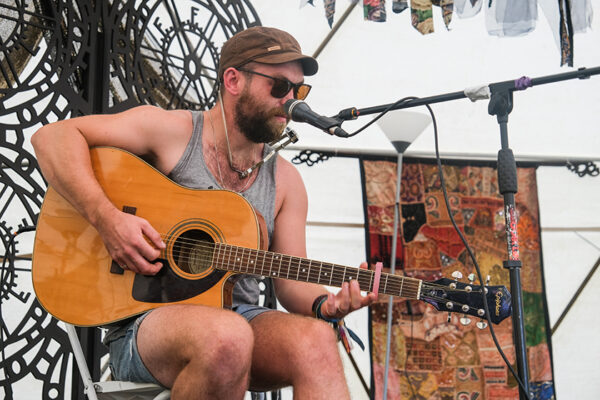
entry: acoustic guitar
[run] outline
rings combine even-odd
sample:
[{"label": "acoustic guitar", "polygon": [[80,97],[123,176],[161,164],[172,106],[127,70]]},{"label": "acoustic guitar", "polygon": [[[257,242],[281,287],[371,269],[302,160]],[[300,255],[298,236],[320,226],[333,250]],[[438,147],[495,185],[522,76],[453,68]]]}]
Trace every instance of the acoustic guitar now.
[{"label": "acoustic guitar", "polygon": [[47,191],[39,216],[33,254],[32,274],[35,293],[42,306],[56,318],[78,326],[96,326],[115,322],[161,306],[180,303],[224,307],[231,306],[233,286],[240,273],[341,287],[344,281],[358,280],[361,290],[425,301],[439,310],[462,313],[481,318],[485,317],[483,302],[488,304],[492,322],[497,323],[510,316],[510,294],[504,286],[476,286],[443,278],[433,282],[368,270],[327,263],[267,251],[266,227],[262,218],[243,196],[231,191],[190,189],[176,184],[144,161],[128,152],[110,147],[99,147],[91,150],[92,165],[96,177],[108,197],[119,209],[146,219],[161,234],[166,245],[160,256],[163,267],[155,276],[146,276],[122,269],[112,260],[96,230],[62,197],[51,186]]}]

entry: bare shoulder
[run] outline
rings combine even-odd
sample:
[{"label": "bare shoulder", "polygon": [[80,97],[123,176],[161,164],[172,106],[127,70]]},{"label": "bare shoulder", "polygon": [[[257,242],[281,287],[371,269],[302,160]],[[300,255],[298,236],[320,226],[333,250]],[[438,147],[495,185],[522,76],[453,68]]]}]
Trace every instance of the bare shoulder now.
[{"label": "bare shoulder", "polygon": [[190,139],[193,128],[192,113],[187,110],[165,110],[155,106],[143,105],[124,112],[122,116],[122,126],[128,127],[127,137],[131,140],[126,146],[131,146],[134,153],[144,157],[164,173],[168,173],[179,159]]}]

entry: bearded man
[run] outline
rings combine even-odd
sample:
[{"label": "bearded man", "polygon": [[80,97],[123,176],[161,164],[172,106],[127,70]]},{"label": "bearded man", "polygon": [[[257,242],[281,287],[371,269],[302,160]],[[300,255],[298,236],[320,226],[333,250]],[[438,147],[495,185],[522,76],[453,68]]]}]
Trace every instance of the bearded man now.
[{"label": "bearded man", "polygon": [[[31,139],[46,180],[97,230],[113,260],[127,270],[146,275],[156,274],[163,266],[157,259],[165,246],[160,234],[144,219],[117,209],[106,196],[93,173],[89,149],[95,146],[112,146],[126,150],[142,158],[178,184],[191,188],[232,190],[241,194],[265,217],[271,251],[299,257],[306,257],[305,228],[307,212],[307,195],[300,175],[290,162],[277,155],[246,176],[241,173],[262,160],[270,149],[267,144],[280,137],[288,121],[282,106],[289,98],[304,99],[310,90],[303,77],[317,73],[317,60],[303,54],[297,41],[286,32],[274,28],[252,27],[235,35],[223,45],[218,71],[219,101],[210,111],[165,110],[152,106],[140,106],[115,115],[92,115],[57,122],[42,127]],[[112,373],[116,379],[156,383],[170,388],[172,399],[242,399],[246,390],[270,390],[292,385],[296,399],[349,399],[335,334],[328,323],[314,317],[337,319],[374,301],[375,295],[362,296],[357,281],[346,282],[335,296],[320,285],[273,278],[277,298],[289,313],[258,307],[258,284],[253,276],[243,276],[234,287],[232,310],[189,304],[166,305],[111,326],[104,340],[109,347]]]}]

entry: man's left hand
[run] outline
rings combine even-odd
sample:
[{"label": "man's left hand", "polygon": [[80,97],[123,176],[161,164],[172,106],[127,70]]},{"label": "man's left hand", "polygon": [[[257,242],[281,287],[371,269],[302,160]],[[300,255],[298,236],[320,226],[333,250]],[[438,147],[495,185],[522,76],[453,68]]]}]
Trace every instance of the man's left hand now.
[{"label": "man's left hand", "polygon": [[[349,282],[344,282],[341,289],[337,294],[329,293],[326,301],[321,306],[321,315],[328,319],[341,319],[351,312],[374,303],[377,299],[377,295],[373,293],[369,293],[364,297],[362,294],[357,280],[352,280]],[[367,269],[367,263],[362,263],[359,268]]]}]

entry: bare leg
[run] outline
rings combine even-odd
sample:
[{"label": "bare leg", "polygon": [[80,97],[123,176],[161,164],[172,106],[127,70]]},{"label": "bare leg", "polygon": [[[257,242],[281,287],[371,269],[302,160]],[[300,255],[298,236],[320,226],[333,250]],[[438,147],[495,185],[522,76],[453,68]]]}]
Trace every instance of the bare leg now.
[{"label": "bare leg", "polygon": [[159,308],[150,313],[141,324],[137,338],[139,352],[144,363],[153,376],[164,385],[171,388],[171,396],[172,400],[185,399],[242,399],[248,386],[253,344],[253,332],[245,319],[232,311],[196,305],[174,305]]},{"label": "bare leg", "polygon": [[250,387],[254,390],[265,390],[292,385],[294,389],[294,400],[308,399],[315,400],[346,399],[350,398],[337,345],[335,334],[331,326],[322,321],[297,315],[278,312],[267,312],[253,319],[250,324],[254,332],[255,344],[252,358],[251,381]]}]

